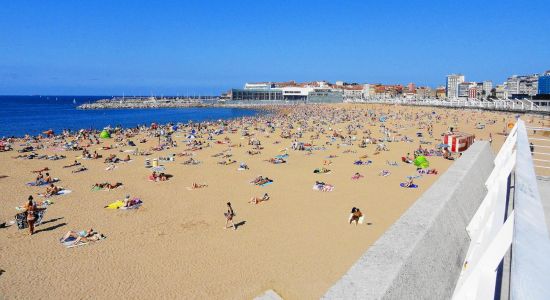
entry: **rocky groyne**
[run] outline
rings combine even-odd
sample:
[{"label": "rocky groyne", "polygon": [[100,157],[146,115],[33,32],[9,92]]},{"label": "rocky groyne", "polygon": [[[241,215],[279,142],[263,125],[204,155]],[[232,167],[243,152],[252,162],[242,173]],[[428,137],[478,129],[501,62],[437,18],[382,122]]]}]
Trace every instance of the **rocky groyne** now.
[{"label": "rocky groyne", "polygon": [[83,104],[77,107],[77,109],[87,110],[96,109],[139,109],[162,108],[176,108],[199,107],[206,107],[211,106],[218,100],[204,100],[184,98],[163,98],[159,99],[155,98],[113,98],[111,99],[104,99],[96,101],[97,102]]}]

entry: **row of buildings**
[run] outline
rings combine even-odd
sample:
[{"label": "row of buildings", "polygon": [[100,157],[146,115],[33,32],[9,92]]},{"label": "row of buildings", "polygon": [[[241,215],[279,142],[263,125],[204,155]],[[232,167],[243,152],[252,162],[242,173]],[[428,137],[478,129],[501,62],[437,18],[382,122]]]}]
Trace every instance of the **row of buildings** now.
[{"label": "row of buildings", "polygon": [[435,89],[423,86],[418,88],[414,83],[410,83],[406,86],[399,84],[394,85],[376,84],[368,84],[348,83],[341,81],[336,81],[334,84],[326,81],[319,81],[299,83],[294,81],[286,82],[272,82],[246,83],[243,89],[231,89],[220,98],[224,100],[242,101],[267,100],[290,101],[298,101],[314,103],[324,103],[341,102],[345,100],[362,100],[372,98],[391,98],[396,97],[419,98],[436,98],[443,99],[446,97],[445,92],[445,87],[442,86]]},{"label": "row of buildings", "polygon": [[452,74],[447,76],[446,85],[433,88],[426,86],[416,86],[413,82],[406,85],[397,84],[393,85],[381,84],[368,84],[350,83],[339,81],[332,83],[325,81],[317,81],[300,83],[295,81],[246,83],[242,89],[232,89],[222,95],[220,100],[241,101],[290,101],[316,103],[327,103],[342,102],[346,100],[362,100],[388,98],[429,99],[459,99],[472,100],[509,99],[532,99],[550,97],[550,70],[543,75],[511,76],[502,85],[493,86],[492,81],[474,82],[467,82],[463,74]]},{"label": "row of buildings", "polygon": [[550,98],[550,71],[547,71],[543,74],[521,75],[522,76],[514,75],[510,77],[503,83],[494,87],[491,81],[475,82],[469,82],[465,80],[465,76],[461,74],[452,74],[447,76],[446,85],[446,97],[449,99],[476,99],[480,100],[495,99],[539,99]]}]

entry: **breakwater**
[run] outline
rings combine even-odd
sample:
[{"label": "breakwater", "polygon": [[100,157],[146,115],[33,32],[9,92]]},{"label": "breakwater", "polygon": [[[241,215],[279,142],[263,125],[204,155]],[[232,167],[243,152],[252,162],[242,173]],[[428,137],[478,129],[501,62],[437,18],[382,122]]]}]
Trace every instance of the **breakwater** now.
[{"label": "breakwater", "polygon": [[160,108],[178,108],[201,107],[209,107],[216,103],[217,99],[182,98],[157,98],[151,97],[147,98],[139,97],[134,97],[132,98],[122,98],[102,99],[92,103],[86,103],[78,106],[77,109],[85,110],[104,109],[137,109]]}]

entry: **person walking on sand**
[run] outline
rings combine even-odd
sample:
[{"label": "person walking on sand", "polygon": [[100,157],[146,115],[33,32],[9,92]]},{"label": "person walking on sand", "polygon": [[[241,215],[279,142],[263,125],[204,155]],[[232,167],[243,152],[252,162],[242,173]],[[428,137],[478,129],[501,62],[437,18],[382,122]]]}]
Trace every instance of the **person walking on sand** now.
[{"label": "person walking on sand", "polygon": [[224,213],[224,214],[226,218],[226,223],[224,229],[226,229],[229,227],[227,226],[230,222],[234,230],[236,230],[236,227],[233,221],[233,216],[234,218],[235,214],[230,202],[227,202],[227,212]]},{"label": "person walking on sand", "polygon": [[26,205],[26,219],[29,227],[29,231],[30,235],[34,235],[34,226],[36,219],[36,218],[35,214],[37,210],[36,204],[34,203],[32,195],[28,197],[28,202]]}]

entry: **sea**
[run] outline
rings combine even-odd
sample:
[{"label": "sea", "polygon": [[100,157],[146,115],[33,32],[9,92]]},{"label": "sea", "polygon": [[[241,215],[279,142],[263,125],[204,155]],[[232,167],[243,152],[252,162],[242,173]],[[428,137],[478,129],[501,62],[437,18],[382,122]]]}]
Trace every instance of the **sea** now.
[{"label": "sea", "polygon": [[36,135],[50,129],[57,133],[65,129],[75,130],[84,129],[101,129],[108,126],[134,127],[139,125],[155,123],[161,124],[194,121],[218,120],[257,115],[259,111],[251,109],[235,108],[170,108],[148,109],[115,109],[93,110],[78,110],[76,106],[86,103],[90,103],[100,99],[111,98],[103,96],[0,96],[0,137],[21,137],[27,134]]}]

